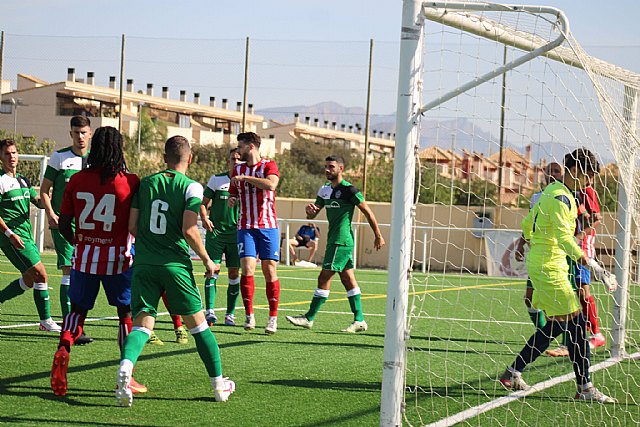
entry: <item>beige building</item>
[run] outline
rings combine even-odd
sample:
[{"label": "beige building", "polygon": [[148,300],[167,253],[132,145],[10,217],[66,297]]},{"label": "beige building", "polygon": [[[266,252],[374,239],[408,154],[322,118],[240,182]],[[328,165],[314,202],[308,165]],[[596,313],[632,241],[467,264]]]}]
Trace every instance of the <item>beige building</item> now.
[{"label": "beige building", "polygon": [[[75,115],[85,115],[91,118],[93,128],[104,126],[118,127],[118,115],[120,108],[120,90],[116,85],[116,78],[112,76],[108,87],[96,86],[93,72],[87,73],[86,79],[77,79],[74,69],[70,68],[65,81],[49,83],[25,74],[17,74],[17,89],[11,90],[5,80],[2,85],[2,101],[0,105],[0,128],[28,136],[54,140],[58,149],[69,144],[69,118]],[[221,106],[216,106],[215,97],[210,97],[207,106],[201,103],[200,94],[195,93],[189,102],[185,91],[180,91],[179,100],[169,98],[169,88],[163,86],[159,97],[155,95],[153,84],[147,84],[144,91],[135,89],[133,80],[128,80],[123,94],[122,117],[122,132],[130,136],[136,134],[141,108],[153,121],[159,121],[166,126],[168,136],[181,135],[193,142],[203,144],[233,143],[242,126],[243,115],[241,103],[236,103],[235,109],[230,108],[226,99],[222,100]],[[257,132],[263,127],[264,118],[253,113],[253,106],[249,104],[246,116],[246,130]],[[264,156],[275,153],[275,141],[266,138]]]},{"label": "beige building", "polygon": [[[270,121],[267,126],[260,133],[275,139],[276,143],[276,148],[280,151],[290,148],[291,144],[298,138],[327,143],[341,144],[348,149],[352,149],[361,154],[365,153],[365,138],[364,131],[350,126],[342,125],[338,127],[337,123],[325,121],[321,124],[317,118],[312,123],[310,118],[306,117],[304,121],[300,121],[298,114],[296,112],[293,122],[284,124],[274,121]],[[385,139],[383,134],[374,133],[369,139],[369,150],[368,157],[372,159],[377,157],[394,158],[395,142],[389,133]]]},{"label": "beige building", "polygon": [[[443,177],[464,180],[476,180],[480,179],[498,184],[500,167],[499,158],[499,153],[495,153],[489,156],[480,153],[463,150],[461,154],[435,146],[431,146],[419,152],[420,160],[436,164],[439,172]],[[503,151],[502,166],[502,178],[501,197],[502,203],[507,205],[515,203],[519,195],[528,195],[538,190],[543,179],[545,163],[532,163],[530,146],[527,146],[525,155],[511,148],[507,148]]]}]

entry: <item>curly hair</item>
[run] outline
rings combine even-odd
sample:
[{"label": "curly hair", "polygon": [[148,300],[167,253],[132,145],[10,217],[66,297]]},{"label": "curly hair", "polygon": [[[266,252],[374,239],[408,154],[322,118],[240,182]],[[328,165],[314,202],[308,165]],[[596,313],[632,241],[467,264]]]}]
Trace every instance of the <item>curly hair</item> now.
[{"label": "curly hair", "polygon": [[126,164],[123,151],[123,140],[122,136],[118,130],[109,126],[97,128],[94,133],[92,139],[91,147],[87,161],[87,165],[89,169],[96,168],[101,168],[101,182],[105,183],[108,178],[113,178],[120,173],[126,171]]}]

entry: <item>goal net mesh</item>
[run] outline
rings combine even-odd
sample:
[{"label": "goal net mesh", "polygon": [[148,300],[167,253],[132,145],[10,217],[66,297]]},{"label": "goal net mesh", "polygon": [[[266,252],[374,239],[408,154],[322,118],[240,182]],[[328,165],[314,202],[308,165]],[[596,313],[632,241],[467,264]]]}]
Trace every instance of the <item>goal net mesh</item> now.
[{"label": "goal net mesh", "polygon": [[[636,231],[639,220],[637,163],[640,135],[635,123],[639,112],[640,75],[589,56],[554,14],[494,7],[480,12],[432,7],[430,1],[424,4],[422,99],[428,107],[420,122],[421,147],[417,147],[413,268],[409,288],[404,408],[404,421],[410,425],[560,425],[594,426],[607,425],[637,425],[640,421],[640,365],[636,356],[640,350],[640,295]],[[564,155],[582,146],[596,154],[602,168],[593,185],[599,197],[603,218],[595,237],[595,253],[598,260],[626,282],[616,298],[623,298],[627,308],[623,312],[602,283],[593,282],[590,289],[596,300],[600,329],[608,343],[591,352],[592,380],[601,391],[619,400],[616,405],[587,404],[574,400],[575,384],[571,362],[565,357],[542,356],[526,368],[523,378],[537,390],[521,398],[503,389],[496,379],[513,360],[535,329],[524,303],[526,267],[514,258],[514,245],[520,234],[520,223],[528,211],[531,196],[542,189],[545,167],[552,162],[563,163]],[[563,36],[563,42],[553,49],[437,105],[428,104],[459,87]],[[622,339],[622,358],[612,360],[613,330],[617,328]],[[621,241],[620,229],[629,237],[628,242]],[[629,262],[623,263],[620,250]]]}]

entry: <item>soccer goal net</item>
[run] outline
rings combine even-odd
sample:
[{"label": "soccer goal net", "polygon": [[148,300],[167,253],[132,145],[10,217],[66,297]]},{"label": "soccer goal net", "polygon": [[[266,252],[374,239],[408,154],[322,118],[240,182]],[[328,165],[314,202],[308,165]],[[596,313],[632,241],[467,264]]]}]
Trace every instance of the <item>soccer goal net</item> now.
[{"label": "soccer goal net", "polygon": [[[483,2],[424,2],[404,0],[403,10],[389,267],[389,280],[382,391],[381,425],[575,425],[579,426],[632,425],[640,424],[640,298],[638,250],[639,203],[637,166],[640,135],[636,122],[639,112],[640,75],[588,55],[571,34],[569,17],[552,7],[503,5]],[[522,220],[529,210],[532,197],[544,187],[546,171],[555,163],[563,165],[565,154],[584,147],[594,153],[602,168],[592,184],[602,213],[591,206],[585,207],[587,220],[595,223],[595,237],[590,234],[592,255],[616,276],[620,286],[613,294],[593,278],[590,288],[597,308],[588,314],[591,344],[591,379],[602,392],[617,399],[617,404],[602,405],[575,401],[575,379],[569,357],[543,355],[525,369],[523,376],[532,389],[510,393],[497,380],[535,331],[534,318],[524,303],[527,275],[525,264],[514,255]],[[562,345],[560,337],[550,350]]]}]

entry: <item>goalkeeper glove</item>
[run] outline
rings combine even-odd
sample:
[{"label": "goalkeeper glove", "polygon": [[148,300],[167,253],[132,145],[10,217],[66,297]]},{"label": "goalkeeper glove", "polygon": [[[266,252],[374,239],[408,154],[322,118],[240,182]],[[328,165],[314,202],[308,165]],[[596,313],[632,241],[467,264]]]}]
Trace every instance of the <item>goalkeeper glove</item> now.
[{"label": "goalkeeper glove", "polygon": [[592,269],[596,279],[604,283],[608,288],[610,292],[614,292],[618,288],[618,283],[616,277],[606,270],[594,259],[588,259],[587,265]]}]

